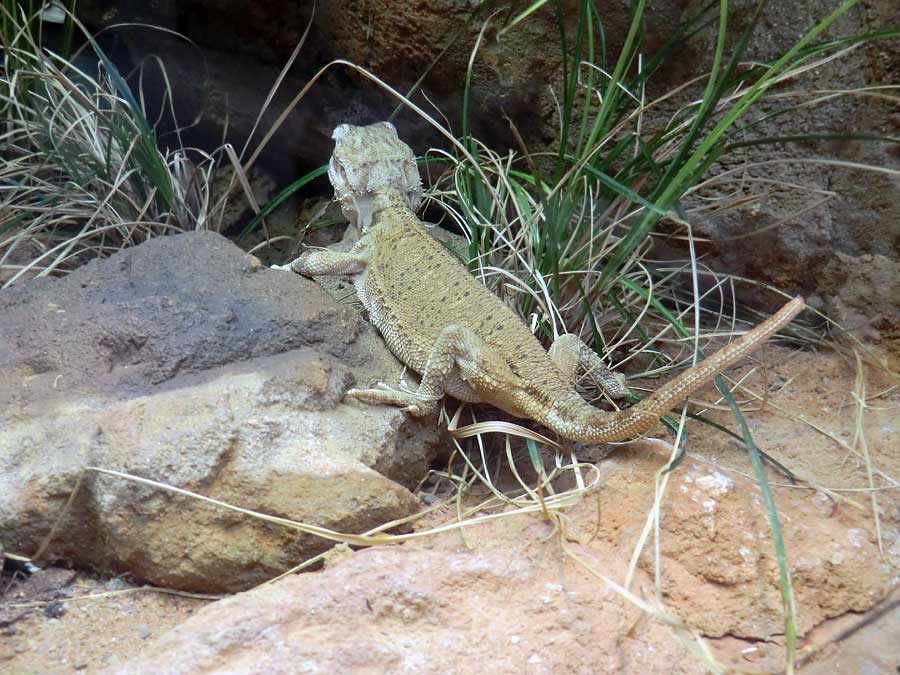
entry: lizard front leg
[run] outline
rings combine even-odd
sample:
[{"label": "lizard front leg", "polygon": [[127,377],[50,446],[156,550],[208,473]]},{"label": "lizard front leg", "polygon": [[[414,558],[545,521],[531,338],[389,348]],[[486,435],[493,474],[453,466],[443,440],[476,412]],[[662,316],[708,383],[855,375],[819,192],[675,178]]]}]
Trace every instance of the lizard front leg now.
[{"label": "lizard front leg", "polygon": [[483,362],[490,349],[479,336],[469,329],[450,324],[443,329],[428,355],[419,386],[415,392],[401,391],[380,382],[374,389],[350,389],[346,395],[371,403],[380,403],[404,407],[404,411],[417,416],[432,414],[437,411],[440,399],[446,394],[467,402],[478,402],[480,397],[465,380],[466,373],[477,367],[477,362]]},{"label": "lizard front leg", "polygon": [[350,276],[360,274],[364,271],[368,263],[368,242],[363,236],[349,252],[342,252],[326,250],[313,250],[304,252],[300,257],[285,265],[272,265],[273,269],[291,271],[308,277],[325,276]]},{"label": "lizard front leg", "polygon": [[613,372],[593,350],[575,334],[565,334],[559,336],[553,343],[548,351],[548,356],[574,386],[578,367],[582,368],[595,378],[602,390],[612,399],[626,398],[630,394],[622,376]]}]

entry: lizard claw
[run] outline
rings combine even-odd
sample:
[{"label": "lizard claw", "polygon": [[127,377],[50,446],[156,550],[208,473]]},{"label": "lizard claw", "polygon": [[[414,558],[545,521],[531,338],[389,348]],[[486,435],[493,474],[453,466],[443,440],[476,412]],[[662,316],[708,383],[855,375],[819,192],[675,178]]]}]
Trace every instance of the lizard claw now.
[{"label": "lizard claw", "polygon": [[351,389],[347,391],[346,396],[362,400],[369,403],[378,403],[397,406],[407,413],[418,417],[430,414],[433,410],[433,402],[422,400],[413,393],[400,390],[378,381],[372,388],[364,389]]}]

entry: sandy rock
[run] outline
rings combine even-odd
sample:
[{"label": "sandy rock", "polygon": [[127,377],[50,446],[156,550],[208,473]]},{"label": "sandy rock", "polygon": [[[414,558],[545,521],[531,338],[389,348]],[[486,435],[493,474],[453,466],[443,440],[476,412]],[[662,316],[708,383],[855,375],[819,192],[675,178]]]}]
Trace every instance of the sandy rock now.
[{"label": "sandy rock", "polygon": [[822,293],[829,298],[827,309],[830,316],[845,326],[855,328],[869,324],[869,331],[861,335],[871,339],[900,340],[900,262],[883,255],[865,255],[857,257],[837,253],[823,271]]},{"label": "sandy rock", "polygon": [[[217,234],[199,233],[158,239],[86,266],[65,278],[36,280],[0,293],[0,311],[6,319],[0,327],[0,539],[11,552],[33,555],[54,525],[85,467],[91,466],[131,473],[191,490],[240,506],[344,531],[361,531],[410,513],[418,505],[410,492],[443,442],[432,420],[414,420],[393,408],[340,402],[345,391],[356,382],[397,379],[399,366],[353,308],[337,304],[314,283],[294,275],[267,270]],[[320,541],[160,490],[88,472],[71,507],[59,523],[47,555],[179,588],[213,591],[242,589],[271,577],[324,548]]]},{"label": "sandy rock", "polygon": [[637,628],[635,637],[620,639],[618,629],[637,620],[637,613],[585,575],[572,570],[565,583],[533,557],[500,551],[481,553],[404,547],[358,552],[352,559],[322,573],[297,576],[211,605],[159,640],[152,651],[111,672],[189,673],[193,672],[344,673],[594,673],[637,672],[646,652],[663,652],[675,673],[703,673],[703,669],[658,624],[650,623]]},{"label": "sandy rock", "polygon": [[[661,549],[664,596],[677,612],[706,635],[716,638],[728,635],[755,640],[772,638],[783,632],[782,604],[771,536],[757,486],[738,474],[724,474],[713,464],[690,459],[673,476],[661,510]],[[813,491],[779,492],[778,506],[798,607],[800,634],[829,618],[871,608],[889,591],[892,581],[891,566],[880,557],[870,516],[847,509],[822,510],[819,495]],[[602,500],[604,519],[599,535],[615,545],[632,546],[645,522],[634,515],[647,513],[653,502],[653,475],[658,468],[660,456],[630,452],[617,453],[602,467],[605,474]],[[650,546],[639,563],[650,575],[654,569]]]},{"label": "sandy rock", "polygon": [[[666,672],[705,672],[666,626],[647,618],[564,553],[550,525],[537,516],[518,516],[467,528],[464,544],[456,531],[434,536],[425,543],[361,551],[318,572],[301,575],[209,605],[117,672],[296,672],[300,663],[308,672],[619,673]],[[748,648],[759,671],[778,670],[783,655],[777,643],[784,624],[771,545],[756,489],[747,479],[724,476],[708,464],[688,458],[672,479],[663,514],[662,546],[663,594],[667,607],[709,638],[709,645],[722,662],[747,666]],[[832,617],[870,608],[888,593],[893,582],[889,565],[878,557],[865,514],[836,512],[826,517],[816,507],[814,494],[779,493],[797,595],[801,634]],[[665,461],[657,445],[641,442],[602,464],[603,489],[568,511],[568,546],[587,564],[621,584],[653,498],[654,474]],[[643,557],[630,590],[647,600],[653,600],[652,559]]]}]

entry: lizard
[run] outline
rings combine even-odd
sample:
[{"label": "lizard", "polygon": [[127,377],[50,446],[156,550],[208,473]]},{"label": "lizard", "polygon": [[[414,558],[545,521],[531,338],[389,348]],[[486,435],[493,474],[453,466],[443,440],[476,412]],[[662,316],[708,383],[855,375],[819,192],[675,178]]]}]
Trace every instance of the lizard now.
[{"label": "lizard", "polygon": [[397,358],[421,377],[416,391],[405,391],[380,383],[370,388],[351,389],[345,395],[368,403],[394,405],[415,416],[434,414],[445,394],[469,403],[488,403],[515,417],[532,419],[566,439],[579,442],[612,442],[634,438],[652,429],[661,417],[711,381],[713,377],[761,346],[806,307],[803,298],[797,295],[770,318],[662,386],[656,392],[629,408],[610,413],[590,405],[574,388],[579,367],[598,371],[601,387],[613,398],[629,394],[623,383],[576,334],[563,334],[546,350],[517,313],[468,272],[465,265],[432,236],[415,214],[422,200],[422,184],[411,148],[400,140],[393,124],[382,122],[366,126],[340,125],[333,132],[335,147],[327,171],[341,209],[350,224],[362,228],[362,236],[350,251],[308,250],[291,263],[274,267],[312,277],[333,275],[350,277],[368,316]]}]

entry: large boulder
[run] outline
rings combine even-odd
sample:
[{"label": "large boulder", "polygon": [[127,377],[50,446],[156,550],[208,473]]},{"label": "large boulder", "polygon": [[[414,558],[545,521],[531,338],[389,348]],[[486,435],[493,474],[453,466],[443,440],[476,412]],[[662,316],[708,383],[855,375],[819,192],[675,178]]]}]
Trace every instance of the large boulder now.
[{"label": "large boulder", "polygon": [[[0,511],[0,540],[10,552],[31,556],[47,541],[43,559],[63,559],[171,587],[207,591],[235,591],[267,579],[325,549],[327,542],[180,495],[90,471],[86,467],[113,469],[187,489],[245,508],[343,531],[360,532],[412,513],[418,505],[412,490],[444,442],[433,420],[414,420],[395,408],[341,402],[344,393],[352,384],[399,378],[400,366],[353,306],[338,304],[313,281],[265,268],[218,234],[200,232],[156,239],[88,265],[63,278],[35,280],[0,292]],[[82,479],[72,504],[65,504]]]},{"label": "large boulder", "polygon": [[[602,574],[621,584],[654,499],[655,472],[663,466],[669,449],[649,441],[634,444],[600,465],[603,488],[566,512],[564,532],[536,514],[489,521],[466,529],[464,538],[452,531],[428,537],[427,543],[361,551],[328,566],[324,571],[295,576],[209,605],[114,672],[191,673],[195,672],[588,673],[708,672],[669,626],[648,617],[595,575]],[[668,610],[706,637],[718,660],[734,667],[753,667],[754,672],[774,672],[783,664],[782,607],[771,539],[755,483],[738,475],[724,476],[716,466],[689,457],[671,478],[663,509],[661,539],[662,594]],[[814,492],[781,491],[779,501],[794,579],[801,636],[835,616],[868,610],[891,591],[898,559],[880,559],[868,515],[854,511],[823,511]],[[648,544],[629,590],[650,605],[654,604],[652,544]],[[805,652],[818,645],[812,638],[804,643]],[[442,518],[451,518],[455,512],[450,504]]]}]

